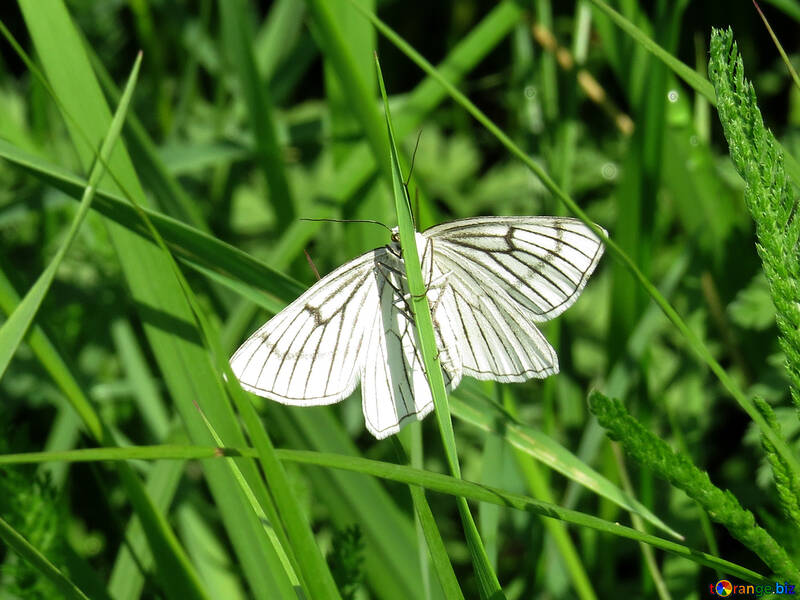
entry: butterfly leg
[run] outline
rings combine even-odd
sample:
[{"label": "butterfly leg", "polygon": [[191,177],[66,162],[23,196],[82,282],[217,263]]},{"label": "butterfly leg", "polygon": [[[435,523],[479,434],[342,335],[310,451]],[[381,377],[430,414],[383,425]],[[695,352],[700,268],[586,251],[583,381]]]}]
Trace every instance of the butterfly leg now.
[{"label": "butterfly leg", "polygon": [[402,302],[402,306],[397,306],[399,312],[407,319],[410,324],[414,324],[413,314],[411,308],[406,299],[407,294],[404,294],[401,288],[392,281],[392,274],[399,276],[401,275],[399,273],[389,268],[385,265],[379,263],[378,267],[382,270],[386,282],[392,289],[395,293],[398,299]]}]

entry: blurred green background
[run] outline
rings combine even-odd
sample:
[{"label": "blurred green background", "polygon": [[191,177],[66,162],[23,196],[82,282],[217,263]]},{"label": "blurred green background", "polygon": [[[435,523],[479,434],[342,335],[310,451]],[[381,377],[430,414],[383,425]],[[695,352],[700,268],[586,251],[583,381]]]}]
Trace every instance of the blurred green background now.
[{"label": "blurred green background", "polygon": [[[303,249],[321,274],[388,240],[384,229],[370,225],[302,222],[300,218],[374,219],[395,226],[390,186],[371,147],[368,109],[379,110],[373,50],[380,58],[406,167],[420,136],[410,184],[419,229],[466,216],[569,214],[536,177],[346,1],[66,1],[67,21],[59,1],[4,3],[0,20],[50,80],[58,101],[5,40],[0,55],[0,184],[0,279],[3,319],[39,277],[63,242],[87,176],[106,128],[74,57],[84,53],[112,112],[139,50],[144,58],[122,137],[134,170],[104,184],[118,201],[99,195],[59,268],[35,321],[37,329],[17,350],[0,382],[0,447],[4,454],[97,446],[86,416],[93,414],[120,446],[200,443],[205,432],[192,403],[215,405],[210,361],[179,308],[181,296],[169,269],[135,245],[148,237],[125,196],[166,217],[159,226],[226,354],[231,352],[262,322],[316,279]],[[774,309],[756,251],[753,225],[742,200],[744,184],[732,167],[715,108],[620,28],[594,2],[465,2],[363,2],[435,66],[530,156],[635,260],[749,397],[758,395],[774,406],[786,438],[795,440],[798,426],[777,341]],[[465,382],[453,402],[454,424],[464,478],[558,503],[612,521],[631,522],[621,507],[532,459],[507,430],[510,422],[541,432],[621,488],[620,461],[587,409],[586,395],[593,386],[621,399],[641,424],[686,454],[721,488],[728,488],[791,553],[798,533],[785,521],[753,426],[621,264],[607,253],[576,306],[542,330],[560,354],[561,374],[550,379],[503,387]],[[165,583],[141,530],[131,527],[131,495],[110,463],[47,462],[34,467],[4,467],[0,479],[0,515],[93,598],[171,598],[181,586]],[[358,475],[286,463],[289,484],[344,595],[357,598],[443,597],[435,576],[428,572],[407,487]],[[573,526],[562,540],[534,514],[483,504],[472,504],[487,553],[508,598],[657,597],[654,577],[637,542]],[[223,502],[225,473],[203,461],[131,461],[212,598],[271,597],[269,581],[259,581],[257,556],[246,562],[248,530],[258,519],[234,520],[245,500]],[[701,75],[706,73],[711,27],[732,27],[767,126],[789,152],[797,156],[800,94],[751,2],[611,2],[643,34]],[[358,394],[332,408],[296,409],[253,399],[275,447],[307,449],[397,462],[394,446],[365,433]],[[694,547],[766,574],[758,558],[710,521],[687,495],[632,462],[626,463],[634,495]],[[478,589],[453,498],[427,494],[464,597],[477,597]],[[700,598],[724,573],[657,550],[656,569],[673,598]],[[7,549],[0,570],[0,598],[54,598],[52,583]],[[800,1],[775,0],[762,6],[791,61],[796,63]],[[404,442],[425,445],[422,467],[446,472],[437,430],[431,418],[407,428]],[[207,414],[224,439],[236,440],[236,419]],[[348,55],[341,57],[328,28],[332,22]],[[85,140],[75,133],[98,122]],[[352,100],[365,91],[364,106]]]}]

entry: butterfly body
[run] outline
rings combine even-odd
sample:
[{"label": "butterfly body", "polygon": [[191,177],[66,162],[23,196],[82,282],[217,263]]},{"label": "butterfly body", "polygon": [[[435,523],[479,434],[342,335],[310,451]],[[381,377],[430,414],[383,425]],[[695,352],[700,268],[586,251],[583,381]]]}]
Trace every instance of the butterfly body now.
[{"label": "butterfly body", "polygon": [[[416,243],[434,325],[437,348],[446,386],[455,389],[463,375],[506,382],[549,376],[559,371],[556,353],[534,325],[557,316],[574,302],[603,252],[600,241],[589,228],[576,219],[549,217],[477,217],[439,225],[416,235]],[[409,308],[409,294],[399,237],[394,229],[391,243],[362,255],[331,272],[255,332],[233,355],[230,365],[245,390],[289,405],[308,406],[335,403],[350,395],[360,382],[365,420],[368,430],[379,439],[397,432],[408,420],[424,418],[434,406],[422,363],[415,324]]]}]

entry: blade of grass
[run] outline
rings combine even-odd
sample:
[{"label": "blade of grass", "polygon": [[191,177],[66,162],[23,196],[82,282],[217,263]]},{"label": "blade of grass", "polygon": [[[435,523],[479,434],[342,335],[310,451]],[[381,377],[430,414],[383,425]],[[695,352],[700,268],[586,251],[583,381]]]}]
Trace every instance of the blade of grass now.
[{"label": "blade of grass", "polygon": [[[99,440],[103,438],[103,427],[100,418],[72,372],[49,338],[39,326],[34,324],[28,334],[27,341],[36,356],[68,401],[71,407],[80,418],[84,427],[94,439]],[[2,269],[0,269],[0,309],[7,315],[12,314],[20,302],[20,297]]]},{"label": "blade of grass", "polygon": [[217,530],[203,517],[208,512],[192,503],[184,502],[177,510],[178,527],[188,551],[197,567],[206,587],[213,598],[229,600],[244,600],[248,598],[242,586],[242,579],[236,567],[232,562],[231,553],[220,538]]},{"label": "blade of grass", "polygon": [[756,0],[752,1],[761,19],[765,26],[792,78],[796,87],[800,90],[800,78],[797,73],[777,37],[771,27],[766,17],[762,11]]},{"label": "blade of grass", "polygon": [[[356,476],[352,473],[322,469],[311,469],[306,472],[313,486],[316,497],[326,498],[326,508],[336,529],[344,529],[352,524],[353,515],[358,515],[365,542],[364,571],[367,580],[382,600],[403,600],[419,595],[420,572],[415,568],[418,561],[418,549],[414,544],[413,529],[405,510],[397,505],[393,496],[376,481]],[[329,408],[322,407],[304,411],[285,411],[281,405],[266,403],[262,411],[264,418],[284,434],[287,444],[299,449],[309,449],[341,455],[360,456],[359,449]],[[386,586],[385,581],[392,581],[392,586]]]},{"label": "blade of grass", "polygon": [[[597,596],[576,549],[564,524],[554,520],[547,519],[543,523],[563,565],[564,570],[568,573],[577,596],[585,600],[595,600]],[[554,503],[553,493],[548,479],[534,460],[523,452],[515,449],[514,453],[517,460],[517,464],[526,482],[532,496],[550,503]],[[504,403],[507,408],[514,408],[513,399],[506,385],[502,391]]]},{"label": "blade of grass", "polygon": [[625,252],[601,230],[595,226],[585,213],[570,196],[566,194],[538,164],[520,148],[461,92],[441,76],[430,63],[373,14],[362,10],[378,29],[424,71],[436,79],[460,105],[497,138],[511,153],[522,161],[539,179],[542,183],[601,239],[611,255],[623,263],[682,335],[691,349],[711,370],[733,398],[755,423],[759,429],[774,446],[796,476],[800,477],[800,463],[785,442],[772,429],[750,399],[744,393],[738,384],[717,361],[709,349],[650,281],[644,275],[629,255]]},{"label": "blade of grass", "polygon": [[[355,472],[410,485],[416,485],[432,491],[500,505],[563,521],[613,535],[646,543],[666,551],[754,583],[765,583],[769,581],[763,575],[734,563],[704,553],[675,542],[637,531],[631,528],[590,515],[544,502],[522,495],[446,475],[397,464],[357,457],[298,450],[278,449],[276,453],[280,460]],[[77,462],[112,461],[143,459],[211,459],[256,456],[254,448],[230,448],[162,445],[121,448],[100,448],[51,453],[38,452],[0,455],[0,464],[28,464],[56,460]]]},{"label": "blade of grass", "polygon": [[287,54],[296,43],[303,26],[306,9],[303,3],[292,0],[279,0],[270,7],[268,16],[256,36],[254,43],[254,53],[259,75],[262,80],[270,83],[280,63],[285,62]]},{"label": "blade of grass", "polygon": [[[431,561],[445,597],[449,599],[453,598],[458,599],[464,597],[455,574],[435,519],[425,496],[424,489],[418,486],[410,485],[409,490],[412,500],[427,546]],[[398,438],[394,436],[392,440],[401,463],[407,464],[409,460],[406,452]]]},{"label": "blade of grass", "polygon": [[[127,543],[121,546],[113,566],[108,584],[108,591],[115,600],[134,600],[140,597],[145,583],[145,578],[141,568],[148,572],[153,568],[155,558],[148,545],[148,541],[140,519],[134,516],[127,525],[125,535]],[[147,478],[146,489],[158,510],[167,513],[176,491],[185,466],[182,461],[162,461],[155,464]]]},{"label": "blade of grass", "polygon": [[[247,254],[218,239],[162,214],[144,208],[148,216],[176,254],[185,264],[227,286],[271,312],[277,312],[288,302],[300,295],[304,289],[300,284]],[[85,186],[85,180],[5,142],[0,139],[0,157],[14,163],[73,197],[78,197]],[[119,195],[104,188],[100,188],[92,205],[93,209],[135,233],[150,238],[149,233],[133,207]]]},{"label": "blade of grass", "polygon": [[[135,114],[129,114],[124,127],[125,140],[144,183],[168,214],[206,233],[211,233],[198,205],[194,203],[175,177],[168,170],[156,148],[155,144]],[[84,46],[92,61],[93,67],[106,94],[115,103],[120,92],[102,62],[89,44],[85,42]]]},{"label": "blade of grass", "polygon": [[[716,96],[712,84],[705,78],[690,67],[680,61],[655,42],[633,23],[601,0],[589,0],[643,47],[663,62],[677,75],[696,91],[705,97],[712,105],[716,106]],[[800,181],[800,164],[792,155],[784,149],[785,167],[796,183]]]},{"label": "blade of grass", "polygon": [[222,39],[229,61],[237,75],[240,86],[248,111],[255,138],[259,161],[268,183],[270,192],[269,199],[277,220],[278,227],[284,227],[294,220],[295,212],[290,189],[285,173],[282,149],[278,142],[275,125],[272,116],[273,106],[266,87],[259,78],[253,53],[253,34],[250,23],[252,15],[247,11],[247,4],[242,0],[221,0],[218,4],[221,20]]},{"label": "blade of grass", "polygon": [[392,173],[389,163],[384,159],[386,146],[386,136],[381,117],[365,79],[361,76],[354,57],[342,33],[337,26],[332,4],[323,0],[306,0],[313,21],[318,42],[322,45],[326,59],[331,65],[340,81],[341,88],[353,109],[353,114],[360,122],[373,156],[386,182],[391,181]]},{"label": "blade of grass", "polygon": [[[380,90],[383,98],[391,159],[393,189],[402,249],[410,297],[410,304],[416,326],[416,336],[434,402],[436,417],[449,468],[454,477],[460,478],[461,475],[442,371],[439,363],[432,318],[427,298],[416,242],[416,235],[406,186],[400,168],[387,95],[377,55],[375,59]],[[481,598],[485,599],[505,597],[487,555],[468,505],[464,498],[456,498],[459,512],[478,581]]]},{"label": "blade of grass", "polygon": [[[497,406],[475,386],[465,381],[451,399],[452,415],[480,429],[500,436],[515,449],[545,464],[576,483],[611,501],[626,510],[636,513],[653,525],[677,539],[684,539],[681,535],[667,525],[650,510],[544,433],[521,423],[508,412]],[[478,402],[470,400],[470,395],[478,398]]]},{"label": "blade of grass", "polygon": [[78,209],[72,221],[66,236],[52,260],[16,308],[0,328],[0,379],[3,376],[13,355],[30,327],[63,259],[77,235],[83,221],[90,208],[97,186],[104,171],[104,167],[119,136],[135,86],[142,58],[140,52],[135,61],[119,105],[100,149],[100,160],[96,161],[92,169]]},{"label": "blade of grass", "polygon": [[[162,251],[129,230],[108,221],[109,235],[120,259],[133,301],[143,318],[145,332],[169,390],[193,441],[207,442],[210,438],[194,407],[197,402],[214,422],[226,443],[242,443],[244,439],[204,349],[197,344],[198,332],[192,327],[193,315]],[[94,144],[86,140],[98,139],[110,115],[77,33],[63,2],[52,0],[41,2],[22,0],[21,4],[28,28],[60,105],[67,118],[67,126],[82,162],[88,165],[94,158]],[[253,593],[256,598],[294,597],[294,592],[254,514],[224,465],[207,464],[205,470],[208,483]],[[130,195],[144,202],[146,198],[127,154],[122,145],[111,157],[109,171],[115,175],[113,190],[119,190],[116,180],[121,182]],[[258,487],[258,475],[254,463],[241,465],[253,485]],[[156,564],[163,570],[174,558],[168,555],[158,559]],[[177,558],[179,547],[169,547]],[[131,493],[130,498],[137,499],[139,495]]]},{"label": "blade of grass", "polygon": [[42,554],[4,520],[0,516],[0,537],[7,546],[28,562],[63,592],[65,598],[69,598],[81,600],[89,600],[85,594]]}]

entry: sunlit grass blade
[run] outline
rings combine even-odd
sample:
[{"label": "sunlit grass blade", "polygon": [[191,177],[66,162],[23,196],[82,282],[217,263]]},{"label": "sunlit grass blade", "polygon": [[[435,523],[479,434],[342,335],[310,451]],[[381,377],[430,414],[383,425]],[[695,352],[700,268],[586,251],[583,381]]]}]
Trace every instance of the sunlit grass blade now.
[{"label": "sunlit grass blade", "polygon": [[[108,583],[108,591],[115,600],[134,600],[140,597],[145,583],[145,575],[153,569],[156,556],[149,548],[148,541],[140,519],[134,515],[127,525],[125,532],[126,543],[121,546],[114,563]],[[167,514],[184,471],[185,463],[181,461],[163,461],[155,464],[148,476],[145,488],[158,511]]]},{"label": "sunlit grass blade", "polygon": [[[169,172],[153,141],[135,114],[130,114],[125,123],[124,132],[127,145],[144,183],[168,214],[206,233],[211,232],[197,204],[191,199],[172,173]],[[102,62],[87,44],[87,50],[90,54],[95,71],[108,96],[115,102],[120,93]]]},{"label": "sunlit grass blade", "polygon": [[[268,310],[275,312],[302,293],[303,287],[298,283],[245,253],[216,238],[181,222],[156,212],[143,209],[174,252],[186,264],[243,295]],[[85,185],[85,180],[1,140],[0,141],[0,156],[26,170],[77,199]],[[93,209],[137,234],[150,237],[135,209],[118,194],[104,187],[96,190]]]},{"label": "sunlit grass blade", "polygon": [[[199,404],[212,419],[226,443],[241,444],[244,438],[227,402],[218,378],[214,376],[206,350],[196,342],[198,335],[191,310],[162,250],[132,231],[107,220],[110,239],[117,253],[133,302],[142,318],[144,331],[167,386],[192,440],[207,443],[209,436],[194,407]],[[22,0],[21,4],[28,29],[60,107],[65,114],[67,127],[82,164],[89,165],[95,160],[94,140],[99,140],[110,121],[110,114],[75,27],[62,1],[49,0],[45,3]],[[206,479],[250,587],[257,598],[291,597],[295,594],[255,516],[224,465],[212,463],[204,466]],[[164,590],[171,594],[203,596],[202,590],[174,538],[159,539],[165,532],[162,522],[153,532],[151,544],[163,544],[166,552],[155,561],[158,568],[169,573],[160,581],[170,586]],[[108,187],[118,193],[123,186],[127,195],[145,204],[146,198],[125,148],[120,145],[109,160],[108,169],[115,177]],[[259,481],[255,464],[247,463],[241,466],[253,485]],[[129,496],[134,501],[141,500],[140,490],[133,489]],[[144,521],[154,515],[151,511],[140,513]],[[187,580],[177,584],[179,577]]]},{"label": "sunlit grass blade", "polygon": [[28,562],[45,577],[51,581],[67,598],[82,600],[89,600],[87,596],[54,565],[0,516],[0,537],[7,547],[11,549]]},{"label": "sunlit grass blade", "polygon": [[[383,98],[390,152],[394,198],[410,296],[410,304],[416,325],[417,339],[434,402],[436,417],[449,468],[454,477],[461,476],[452,424],[442,370],[439,362],[432,318],[428,302],[416,243],[414,223],[407,188],[401,173],[389,107],[388,97],[377,56],[375,58],[381,94]],[[490,562],[465,498],[457,498],[459,512],[478,581],[482,599],[505,597]]]},{"label": "sunlit grass blade", "polygon": [[104,140],[97,160],[92,169],[78,209],[73,219],[69,229],[56,254],[14,311],[0,328],[0,379],[5,372],[11,359],[34,319],[62,261],[78,233],[81,225],[91,206],[98,184],[105,169],[105,165],[119,136],[135,86],[141,62],[141,54],[139,54],[134,64],[119,105]]},{"label": "sunlit grass blade", "polygon": [[353,108],[353,114],[360,122],[373,156],[386,182],[391,181],[392,174],[389,163],[385,160],[386,136],[382,120],[366,81],[362,77],[343,34],[337,26],[331,3],[323,0],[309,0],[307,4],[316,28],[317,38],[323,47],[324,52],[340,81],[342,91]]},{"label": "sunlit grass blade", "polygon": [[[411,485],[409,489],[419,525],[422,530],[430,559],[445,597],[449,599],[453,598],[458,599],[464,597],[459,585],[437,524],[425,495],[424,489]],[[392,440],[396,451],[400,458],[401,463],[406,464],[410,461],[399,439],[396,435]]]},{"label": "sunlit grass blade", "polygon": [[[394,496],[380,482],[360,477],[348,472],[313,468],[304,471],[312,484],[315,496],[326,499],[326,507],[334,527],[344,529],[352,524],[353,515],[358,515],[359,526],[363,533],[365,543],[364,570],[365,578],[382,600],[399,600],[418,595],[421,575],[417,565],[419,561],[418,550],[414,543],[413,528],[407,513]],[[283,433],[289,446],[305,450],[312,449],[326,453],[356,457],[360,456],[359,448],[330,409],[322,407],[306,411],[287,411],[281,405],[265,404],[264,417]],[[393,581],[391,586],[384,585],[386,581]]]},{"label": "sunlit grass blade", "polygon": [[[298,450],[277,449],[276,453],[280,460],[350,471],[411,485],[420,486],[428,490],[481,502],[487,502],[551,518],[559,519],[577,526],[590,528],[603,533],[646,543],[655,547],[754,583],[766,583],[767,579],[763,575],[734,563],[693,549],[683,545],[587,514],[544,502],[522,495],[438,473],[397,464],[357,457]],[[251,448],[228,448],[166,445],[162,446],[140,446],[125,448],[102,448],[50,453],[29,453],[0,455],[0,464],[26,464],[57,460],[67,460],[75,462],[113,461],[137,459],[214,459],[255,456],[257,452]]]},{"label": "sunlit grass blade", "polygon": [[[554,520],[546,519],[543,524],[550,538],[564,570],[568,575],[575,593],[584,600],[594,600],[598,597],[578,551],[563,523]],[[520,450],[514,449],[516,462],[530,491],[531,496],[549,503],[555,503],[554,493],[549,480],[537,462]],[[504,388],[502,394],[504,404],[508,409],[516,410],[513,399],[508,389]]]},{"label": "sunlit grass blade", "polygon": [[[502,436],[504,440],[514,448],[539,461],[579,484],[625,509],[637,513],[654,526],[678,539],[683,537],[647,508],[594,469],[544,433],[521,423],[510,414],[497,407],[470,382],[464,382],[450,399],[452,414],[458,418],[485,431]],[[472,401],[473,396],[479,401]]]},{"label": "sunlit grass blade", "polygon": [[[80,418],[89,435],[98,441],[103,438],[103,426],[87,395],[83,391],[75,376],[67,365],[54,344],[39,326],[34,324],[28,333],[27,342],[47,372],[55,382],[61,392],[68,401],[71,407]],[[20,297],[4,272],[0,268],[0,309],[7,315],[12,314],[20,303]]]}]

